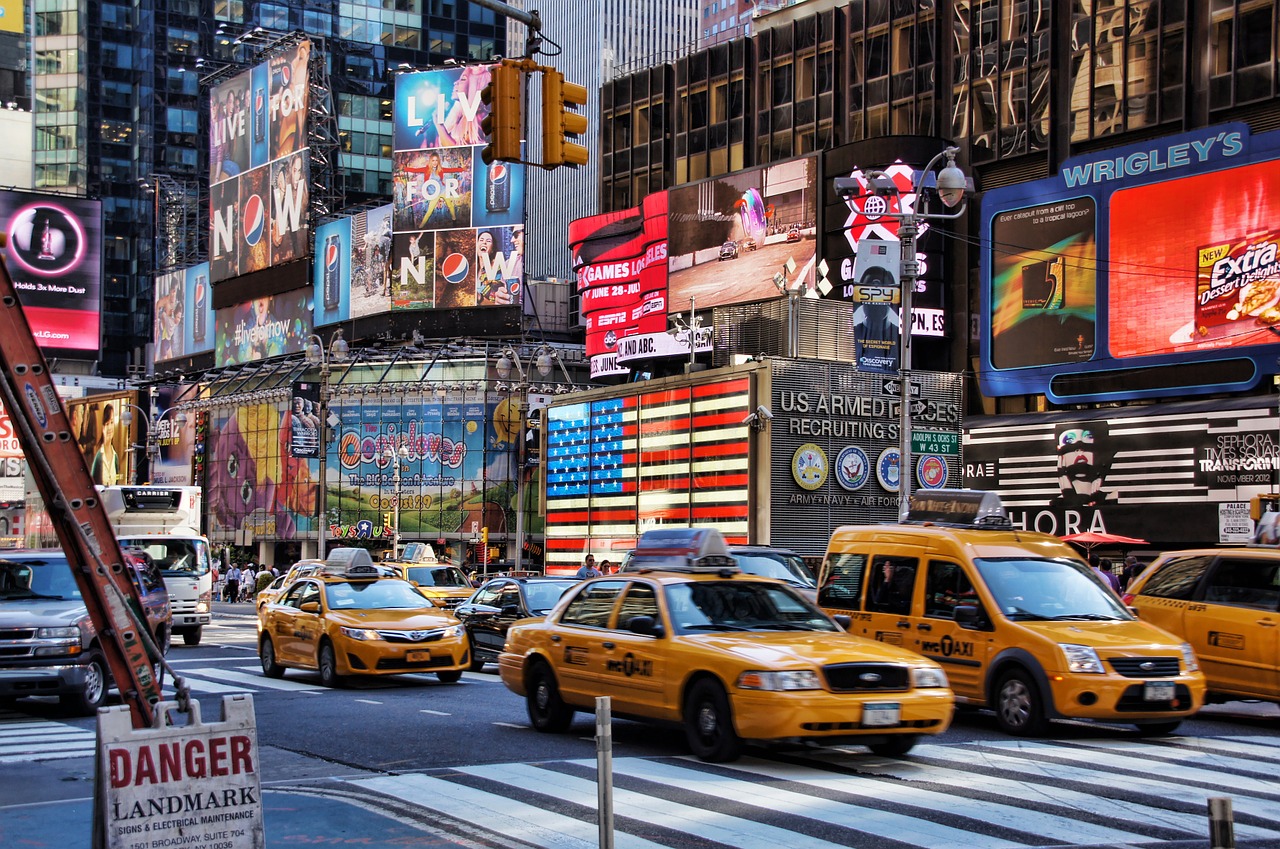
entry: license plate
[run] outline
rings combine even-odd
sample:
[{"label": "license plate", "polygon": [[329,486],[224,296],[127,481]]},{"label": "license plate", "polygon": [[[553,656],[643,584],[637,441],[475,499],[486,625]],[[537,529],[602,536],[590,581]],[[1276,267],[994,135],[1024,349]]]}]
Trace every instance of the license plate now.
[{"label": "license plate", "polygon": [[406,651],[406,661],[411,663],[426,662],[431,659],[431,654],[429,651],[421,650]]},{"label": "license plate", "polygon": [[1173,700],[1175,696],[1175,686],[1174,682],[1145,682],[1144,686],[1143,697],[1145,701],[1152,702],[1169,702]]},{"label": "license plate", "polygon": [[868,704],[864,706],[861,724],[865,727],[878,727],[899,725],[901,710],[899,703],[883,703],[881,704]]}]

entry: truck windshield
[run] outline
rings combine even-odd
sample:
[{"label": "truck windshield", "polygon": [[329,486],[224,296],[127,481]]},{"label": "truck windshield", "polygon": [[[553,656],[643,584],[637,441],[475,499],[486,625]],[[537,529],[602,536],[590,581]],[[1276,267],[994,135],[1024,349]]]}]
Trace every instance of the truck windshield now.
[{"label": "truck windshield", "polygon": [[161,539],[153,537],[140,537],[136,538],[122,537],[118,540],[122,547],[138,548],[146,552],[166,576],[201,576],[207,574],[210,570],[209,546],[204,540],[184,538]]},{"label": "truck windshield", "polygon": [[1008,619],[1053,621],[1130,620],[1134,618],[1119,600],[1084,563],[1066,559],[1013,558],[981,558],[976,560],[976,565],[1000,612]]}]

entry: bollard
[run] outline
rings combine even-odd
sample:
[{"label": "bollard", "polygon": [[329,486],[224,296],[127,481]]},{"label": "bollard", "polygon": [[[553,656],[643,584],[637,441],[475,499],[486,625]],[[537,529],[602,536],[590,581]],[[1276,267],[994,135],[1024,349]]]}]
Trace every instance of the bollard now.
[{"label": "bollard", "polygon": [[611,697],[596,697],[597,788],[598,794],[599,849],[614,849],[614,830],[612,796],[613,787],[612,762]]},{"label": "bollard", "polygon": [[1232,805],[1231,797],[1209,797],[1208,806],[1210,821],[1210,849],[1235,849],[1235,845]]}]

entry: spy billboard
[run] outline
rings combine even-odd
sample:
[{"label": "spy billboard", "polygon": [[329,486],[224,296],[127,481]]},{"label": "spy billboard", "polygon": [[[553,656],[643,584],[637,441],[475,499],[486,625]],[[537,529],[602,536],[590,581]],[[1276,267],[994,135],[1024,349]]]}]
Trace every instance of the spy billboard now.
[{"label": "spy billboard", "polygon": [[210,94],[210,273],[212,283],[305,257],[309,252],[310,181],[307,123],[311,43],[304,39],[266,61],[216,86]]}]

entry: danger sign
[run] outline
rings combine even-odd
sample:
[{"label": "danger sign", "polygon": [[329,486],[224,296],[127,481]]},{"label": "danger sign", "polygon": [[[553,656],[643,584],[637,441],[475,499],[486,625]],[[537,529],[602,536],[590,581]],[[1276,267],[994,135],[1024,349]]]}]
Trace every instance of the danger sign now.
[{"label": "danger sign", "polygon": [[[98,721],[99,772],[96,797],[99,809],[95,821],[105,833],[105,842],[95,839],[95,845],[117,849],[168,849],[188,846],[203,849],[261,849],[264,845],[258,746],[252,699],[248,694],[223,697],[224,722],[203,724],[198,701],[191,703],[190,724],[134,730],[127,706],[100,711]],[[176,703],[160,702],[155,715],[166,719],[177,708]]]}]

